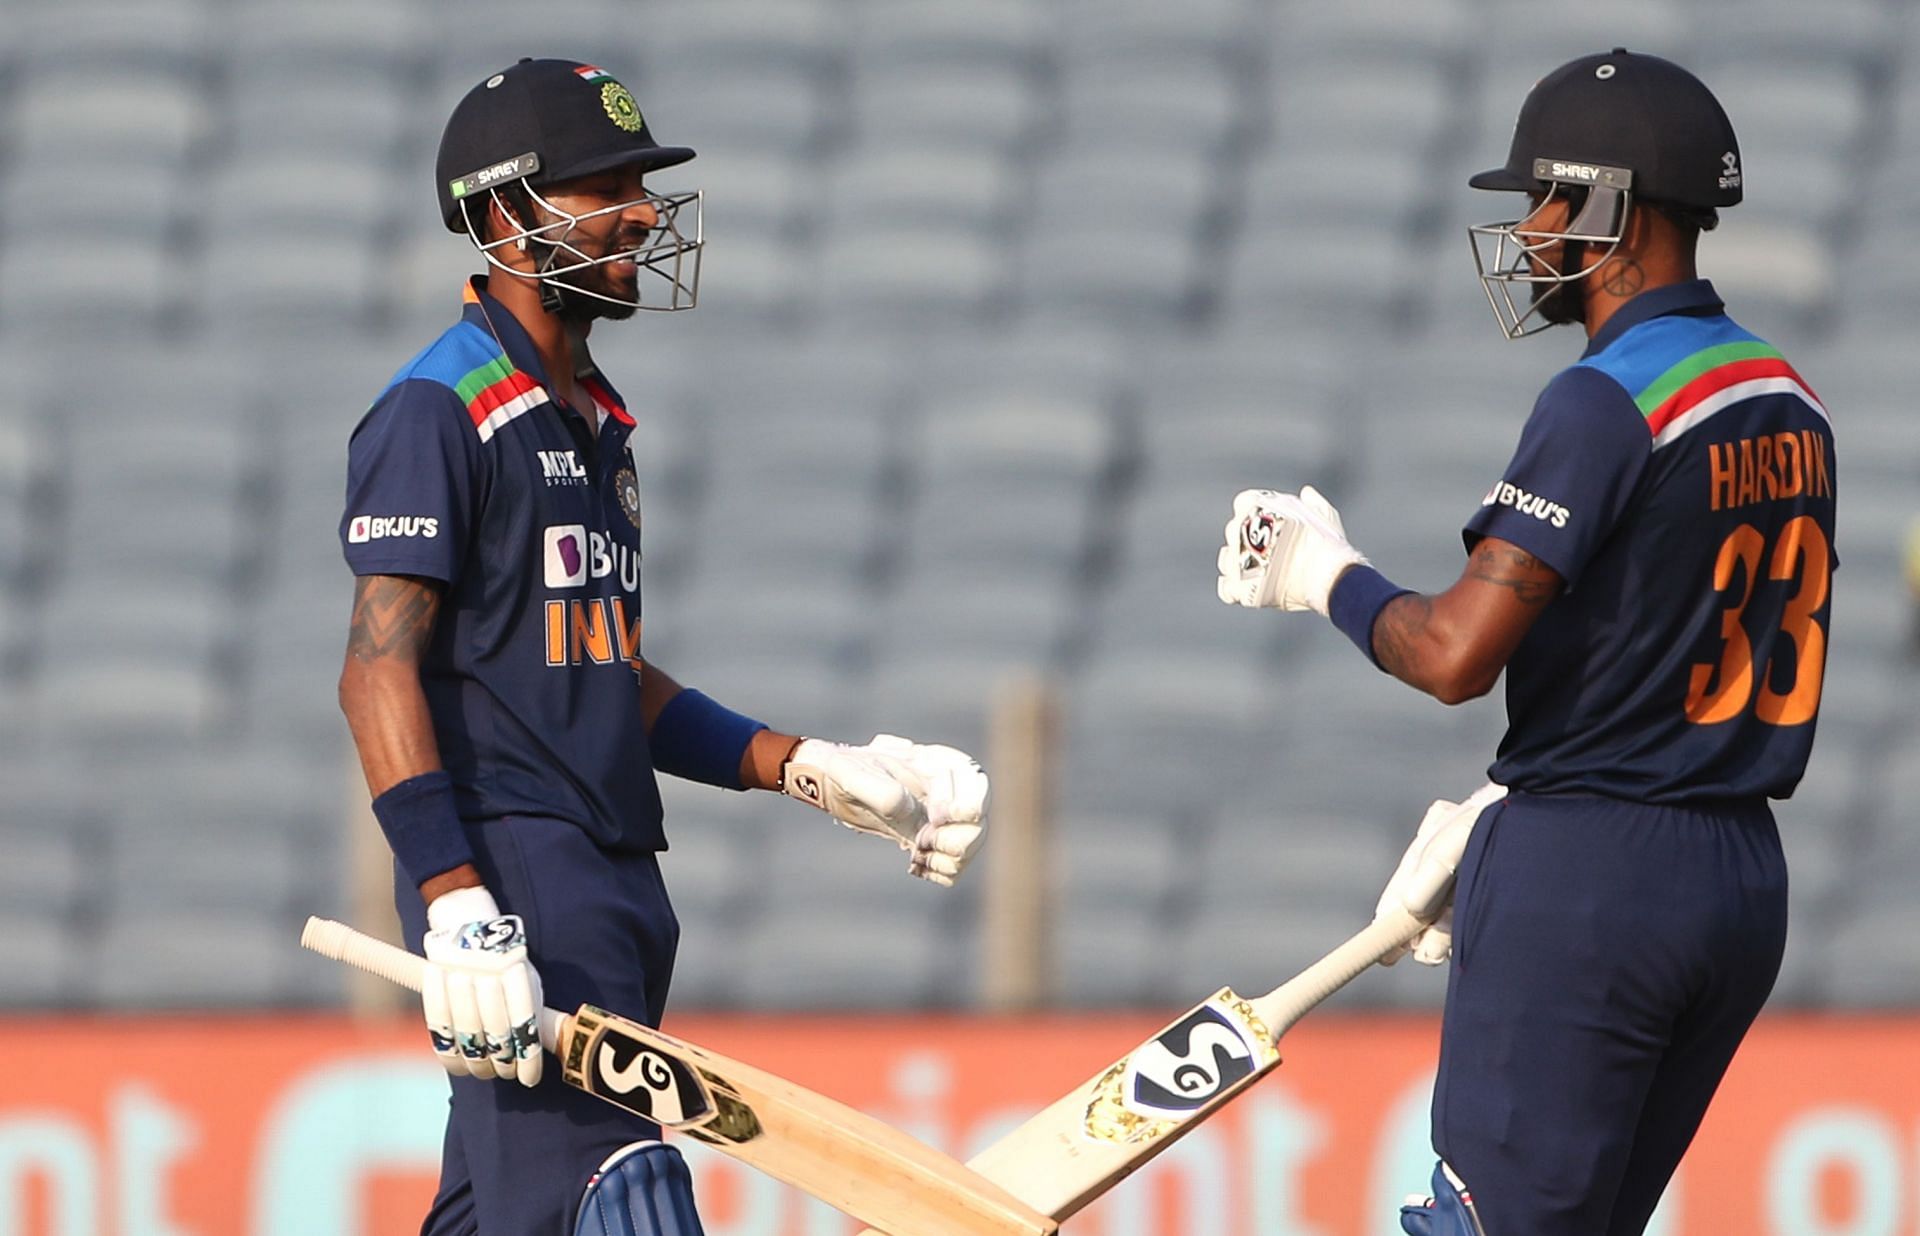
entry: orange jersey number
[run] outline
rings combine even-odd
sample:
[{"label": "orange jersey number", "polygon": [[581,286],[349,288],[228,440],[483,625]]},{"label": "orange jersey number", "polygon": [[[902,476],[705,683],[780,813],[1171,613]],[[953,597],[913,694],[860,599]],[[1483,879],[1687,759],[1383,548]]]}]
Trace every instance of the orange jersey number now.
[{"label": "orange jersey number", "polygon": [[[1694,664],[1685,709],[1690,722],[1710,725],[1734,719],[1753,701],[1755,716],[1764,723],[1785,726],[1802,724],[1814,719],[1820,698],[1827,635],[1814,616],[1828,598],[1831,564],[1827,538],[1812,516],[1801,515],[1786,523],[1768,563],[1767,579],[1790,582],[1798,572],[1802,584],[1786,605],[1779,628],[1794,646],[1793,683],[1784,694],[1773,690],[1772,658],[1763,668],[1755,666],[1752,646],[1742,622],[1757,583],[1766,544],[1760,531],[1743,523],[1722,544],[1714,568],[1714,591],[1725,592],[1732,586],[1737,568],[1746,581],[1736,604],[1722,615],[1722,653],[1718,664]],[[1756,702],[1753,684],[1757,675],[1761,683]]]}]

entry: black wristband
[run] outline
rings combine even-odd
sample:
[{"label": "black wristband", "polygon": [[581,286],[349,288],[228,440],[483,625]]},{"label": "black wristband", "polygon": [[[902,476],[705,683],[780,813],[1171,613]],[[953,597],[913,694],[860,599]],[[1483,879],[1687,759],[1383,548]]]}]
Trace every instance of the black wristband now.
[{"label": "black wristband", "polygon": [[434,770],[397,783],[372,801],[372,809],[401,868],[416,886],[473,860],[473,853],[456,808],[451,775],[443,770]]}]

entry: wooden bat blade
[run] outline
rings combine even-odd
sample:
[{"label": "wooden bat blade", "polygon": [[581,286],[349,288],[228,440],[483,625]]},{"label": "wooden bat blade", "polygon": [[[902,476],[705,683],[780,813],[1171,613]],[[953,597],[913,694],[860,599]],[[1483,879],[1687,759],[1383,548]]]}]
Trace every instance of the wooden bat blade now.
[{"label": "wooden bat blade", "polygon": [[1269,994],[1248,1001],[1226,987],[970,1160],[967,1165],[1040,1212],[1062,1222],[1148,1162],[1279,1064],[1279,1038],[1304,1014],[1420,931],[1424,924],[1403,911],[1386,914]]},{"label": "wooden bat blade", "polygon": [[[564,1081],[593,1095],[671,1126],[862,1221],[900,1236],[1054,1236],[1058,1224],[950,1157],[875,1118],[784,1079],[628,1019],[584,1005],[573,1015],[543,1012],[543,1037],[560,1057]],[[305,947],[419,990],[422,959],[335,922],[311,918],[301,938]]]}]

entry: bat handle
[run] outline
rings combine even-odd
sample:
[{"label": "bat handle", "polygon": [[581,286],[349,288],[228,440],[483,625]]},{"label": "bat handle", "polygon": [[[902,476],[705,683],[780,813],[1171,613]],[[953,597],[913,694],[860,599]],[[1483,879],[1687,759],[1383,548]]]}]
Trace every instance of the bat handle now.
[{"label": "bat handle", "polygon": [[1252,1001],[1257,1014],[1276,1038],[1316,1006],[1377,963],[1386,954],[1411,941],[1427,925],[1403,908],[1396,907],[1377,918],[1374,922],[1276,990]]},{"label": "bat handle", "polygon": [[[385,979],[416,993],[422,989],[425,960],[405,950],[362,933],[341,922],[315,916],[308,919],[302,931],[300,944],[309,950]],[[564,1014],[550,1008],[542,1008],[538,1015],[540,1037],[546,1049],[557,1053]]]}]

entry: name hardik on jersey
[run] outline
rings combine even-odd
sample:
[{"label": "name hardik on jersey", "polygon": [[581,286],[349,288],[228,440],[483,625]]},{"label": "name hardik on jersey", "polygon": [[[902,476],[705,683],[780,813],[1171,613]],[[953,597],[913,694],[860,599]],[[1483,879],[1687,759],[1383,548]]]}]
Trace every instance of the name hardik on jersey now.
[{"label": "name hardik on jersey", "polygon": [[1551,381],[1536,403],[1511,464],[1465,529],[1469,548],[1487,535],[1512,542],[1552,567],[1568,585],[1533,626],[1506,668],[1509,726],[1490,776],[1533,793],[1585,791],[1651,803],[1791,794],[1811,751],[1821,692],[1834,568],[1835,471],[1832,432],[1826,409],[1779,352],[1730,320],[1709,283],[1696,281],[1647,292],[1616,311],[1578,363]]},{"label": "name hardik on jersey", "polygon": [[639,490],[628,445],[633,423],[619,397],[597,374],[581,381],[601,411],[597,434],[578,413],[553,400],[537,354],[516,319],[486,293],[483,276],[467,287],[463,320],[405,365],[359,424],[350,442],[346,515],[340,528],[346,557],[355,574],[420,575],[446,584],[440,614],[420,672],[443,762],[454,779],[461,814],[469,819],[531,814],[571,820],[604,846],[662,850],[661,805],[640,710],[641,562]]}]

